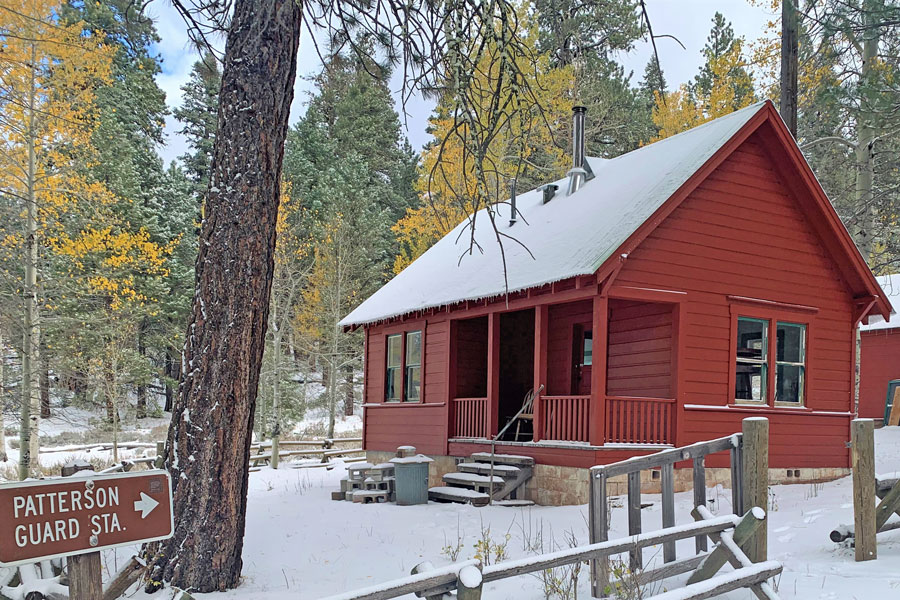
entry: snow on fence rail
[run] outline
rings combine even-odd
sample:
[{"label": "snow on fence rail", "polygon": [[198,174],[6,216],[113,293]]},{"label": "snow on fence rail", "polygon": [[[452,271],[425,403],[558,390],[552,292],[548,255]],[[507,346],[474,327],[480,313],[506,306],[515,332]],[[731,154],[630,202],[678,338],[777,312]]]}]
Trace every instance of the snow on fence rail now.
[{"label": "snow on fence rail", "polygon": [[[411,593],[430,599],[439,598],[446,592],[456,590],[460,599],[479,600],[483,584],[567,565],[601,559],[642,548],[703,535],[719,541],[714,551],[640,573],[641,585],[694,570],[692,578],[685,588],[668,592],[647,600],[699,600],[740,588],[751,588],[759,599],[778,600],[765,580],[780,573],[783,566],[773,560],[753,565],[739,547],[763,523],[765,512],[757,507],[741,517],[735,515],[713,516],[706,511],[703,517],[693,523],[619,539],[606,541],[482,567],[480,561],[468,561],[434,569],[429,562],[416,565],[411,576],[332,596],[324,600],[386,600]],[[736,568],[733,572],[715,575],[727,561]],[[480,571],[480,577],[470,575],[473,567]],[[608,596],[609,587],[602,592]]]},{"label": "snow on fence rail", "polygon": [[[720,438],[662,451],[649,455],[633,457],[616,463],[592,467],[590,479],[589,512],[590,541],[595,544],[608,540],[609,515],[607,485],[612,477],[627,476],[627,506],[629,535],[640,534],[642,530],[641,515],[641,470],[660,469],[662,516],[662,528],[671,528],[675,525],[674,500],[674,465],[679,462],[692,460],[694,505],[706,508],[705,456],[726,451],[730,452],[732,488],[732,502],[735,514],[742,514],[745,506],[766,506],[768,495],[768,421],[764,418],[748,418],[743,421],[742,432]],[[608,566],[605,560],[594,560],[591,564],[591,587],[593,597],[600,598],[609,584]],[[764,561],[766,554],[766,536],[764,527],[752,539],[750,555],[756,561]],[[676,546],[673,540],[663,544],[664,563],[676,564]],[[630,557],[631,570],[639,569],[644,565],[641,548],[633,548]],[[698,535],[696,541],[696,554],[707,550],[706,536]]]}]

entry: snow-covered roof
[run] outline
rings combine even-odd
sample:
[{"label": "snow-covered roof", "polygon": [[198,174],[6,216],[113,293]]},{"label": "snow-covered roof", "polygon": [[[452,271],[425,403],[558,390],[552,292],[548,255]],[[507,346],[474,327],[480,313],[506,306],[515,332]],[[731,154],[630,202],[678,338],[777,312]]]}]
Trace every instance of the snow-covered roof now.
[{"label": "snow-covered roof", "polygon": [[521,217],[513,227],[508,224],[508,208],[504,205],[501,211],[506,217],[497,221],[499,233],[513,237],[502,242],[509,288],[504,283],[503,258],[485,209],[475,214],[475,238],[483,250],[467,254],[470,238],[468,223],[462,223],[376,292],[341,321],[342,326],[367,324],[425,309],[441,307],[463,301],[489,298],[578,276],[592,274],[658,209],[765,105],[758,103],[689,130],[609,160],[588,159],[596,177],[571,196],[566,196],[567,180],[558,181],[559,191],[549,203],[543,205],[541,191],[535,190],[517,196],[517,208]]},{"label": "snow-covered roof", "polygon": [[860,330],[867,331],[896,328],[900,326],[900,319],[896,319],[896,307],[900,302],[900,273],[880,276],[877,276],[876,279],[884,292],[886,297],[893,307],[891,314],[891,321],[887,322],[881,315],[875,314],[870,315],[868,325],[860,325]]}]

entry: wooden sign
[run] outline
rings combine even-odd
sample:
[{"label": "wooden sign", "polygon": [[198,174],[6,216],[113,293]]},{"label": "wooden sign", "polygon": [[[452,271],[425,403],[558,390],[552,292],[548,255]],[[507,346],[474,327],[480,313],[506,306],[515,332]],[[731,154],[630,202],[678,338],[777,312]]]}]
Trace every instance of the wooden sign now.
[{"label": "wooden sign", "polygon": [[134,473],[123,473],[31,481],[0,485],[0,566],[11,566],[48,559],[94,552],[107,548],[165,539],[172,536],[174,528],[172,505],[171,478],[166,470],[153,470]]}]

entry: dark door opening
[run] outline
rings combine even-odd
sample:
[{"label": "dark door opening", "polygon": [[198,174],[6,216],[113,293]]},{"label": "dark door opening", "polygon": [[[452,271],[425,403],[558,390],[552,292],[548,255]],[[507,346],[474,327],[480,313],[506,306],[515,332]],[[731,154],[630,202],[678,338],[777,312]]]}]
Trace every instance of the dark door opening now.
[{"label": "dark door opening", "polygon": [[[526,396],[533,386],[534,378],[534,309],[500,314],[500,345],[498,427],[502,429],[516,414],[522,406]],[[520,439],[530,439],[533,435],[531,421],[522,422]],[[514,424],[503,438],[511,440],[516,428]]]}]

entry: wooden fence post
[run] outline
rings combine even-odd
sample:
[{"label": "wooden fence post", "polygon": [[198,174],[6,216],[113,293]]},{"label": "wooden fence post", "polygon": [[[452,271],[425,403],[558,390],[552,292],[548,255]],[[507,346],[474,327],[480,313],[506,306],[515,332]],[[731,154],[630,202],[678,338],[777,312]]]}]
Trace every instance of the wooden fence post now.
[{"label": "wooden fence post", "polygon": [[90,552],[90,553],[68,557],[67,562],[69,582],[69,597],[73,600],[103,600],[101,568],[101,556],[99,552]]},{"label": "wooden fence post", "polygon": [[[641,516],[641,490],[640,471],[635,471],[627,474],[627,496],[628,524],[629,536],[639,535],[642,531]],[[642,552],[642,548],[636,548],[630,551],[630,557],[629,568],[633,573],[643,568]]]},{"label": "wooden fence post", "polygon": [[875,478],[874,455],[874,421],[870,419],[853,419],[851,430],[851,459],[853,490],[855,541],[855,561],[873,560],[877,558],[876,531]]},{"label": "wooden fence post", "polygon": [[[674,479],[674,464],[666,464],[661,467],[661,492],[662,514],[662,524],[663,528],[675,527]],[[675,541],[664,543],[664,562],[668,563],[676,560],[676,546]]]},{"label": "wooden fence post", "polygon": [[741,484],[744,510],[748,511],[758,506],[767,512],[761,525],[747,542],[745,549],[747,556],[754,562],[764,562],[767,556],[768,500],[768,465],[769,423],[766,417],[750,417],[742,421],[742,437],[743,449],[741,453],[742,473]]},{"label": "wooden fence post", "polygon": [[473,565],[469,565],[464,567],[459,571],[457,587],[457,600],[481,600],[482,596],[483,579],[481,569]]},{"label": "wooden fence post", "polygon": [[[602,472],[595,474],[593,470],[589,470],[589,540],[591,544],[608,541],[608,533],[607,494],[606,496],[607,477]],[[591,586],[591,594],[593,598],[600,598],[604,597],[609,584],[608,561],[605,557],[591,560],[590,564]]]},{"label": "wooden fence post", "polygon": [[[694,503],[695,507],[706,506],[707,500],[706,496],[707,492],[705,473],[705,461],[704,457],[693,458],[693,487]],[[696,554],[707,551],[707,536],[701,535],[696,537],[695,542]]]}]

